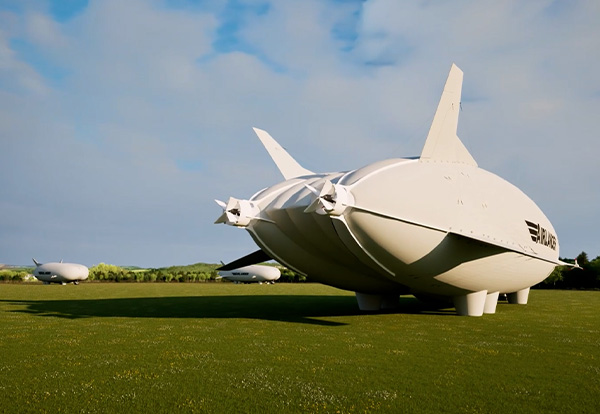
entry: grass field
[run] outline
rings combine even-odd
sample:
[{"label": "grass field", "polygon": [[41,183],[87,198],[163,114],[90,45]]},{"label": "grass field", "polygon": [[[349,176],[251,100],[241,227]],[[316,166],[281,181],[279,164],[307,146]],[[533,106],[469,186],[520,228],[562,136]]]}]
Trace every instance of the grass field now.
[{"label": "grass field", "polygon": [[298,413],[443,413],[600,413],[600,292],[558,291],[531,291],[529,306],[498,304],[497,314],[474,318],[455,316],[453,310],[430,311],[410,296],[401,298],[401,309],[393,313],[365,314],[358,311],[353,294],[317,284],[238,285],[230,284],[87,284],[76,285],[0,284],[0,412],[86,412],[113,413],[117,412]]}]

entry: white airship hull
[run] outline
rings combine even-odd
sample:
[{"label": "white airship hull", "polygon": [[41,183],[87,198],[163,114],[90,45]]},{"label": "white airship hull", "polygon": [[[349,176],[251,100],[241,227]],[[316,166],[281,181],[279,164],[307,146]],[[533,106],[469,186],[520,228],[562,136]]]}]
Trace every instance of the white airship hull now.
[{"label": "white airship hull", "polygon": [[89,270],[85,265],[70,263],[59,263],[53,262],[41,264],[37,263],[34,259],[36,266],[32,274],[39,280],[45,283],[57,283],[61,284],[72,283],[78,284],[79,282],[87,279],[89,274]]},{"label": "white airship hull", "polygon": [[273,283],[280,278],[281,273],[279,269],[273,266],[259,265],[251,265],[225,271],[219,271],[219,277],[233,282],[244,283]]},{"label": "white airship hull", "polygon": [[[373,293],[386,293],[391,289],[429,292],[432,288],[437,294],[450,296],[484,289],[504,293],[518,291],[540,282],[552,271],[558,258],[557,250],[546,251],[532,244],[525,218],[541,223],[553,233],[552,226],[537,206],[513,185],[479,168],[470,168],[468,172],[474,182],[484,173],[489,187],[487,193],[469,189],[467,183],[457,178],[452,182],[452,174],[462,175],[461,171],[449,172],[441,168],[420,172],[424,165],[410,160],[403,160],[381,174],[376,170],[349,185],[355,200],[355,206],[348,208],[342,215],[333,217],[304,212],[312,200],[311,193],[301,181],[273,197],[269,188],[259,194],[267,203],[263,205],[260,198],[252,199],[268,220],[257,220],[247,227],[257,243],[277,260],[317,281],[345,289]],[[361,175],[353,171],[338,181],[346,184],[345,177]],[[318,186],[317,176],[304,179]],[[530,255],[541,256],[545,252],[547,261],[535,259]],[[414,177],[405,182],[390,177]],[[510,250],[490,242],[506,243]],[[514,222],[520,223],[520,228],[513,232]],[[263,241],[277,239],[279,243],[269,244]],[[435,206],[452,206],[445,210]]]},{"label": "white airship hull", "polygon": [[534,202],[516,187],[499,177],[480,168],[456,135],[463,72],[453,65],[422,153],[419,158],[383,160],[346,173],[315,174],[301,167],[264,130],[255,131],[287,180],[259,192],[248,200],[230,199],[228,203],[218,202],[225,210],[215,223],[225,223],[246,229],[266,255],[315,281],[356,292],[360,309],[379,309],[392,305],[400,294],[410,292],[420,297],[443,298],[453,301],[459,314],[474,315],[494,312],[499,293],[507,293],[511,303],[526,303],[529,287],[545,279],[560,262],[558,241],[551,223]]}]

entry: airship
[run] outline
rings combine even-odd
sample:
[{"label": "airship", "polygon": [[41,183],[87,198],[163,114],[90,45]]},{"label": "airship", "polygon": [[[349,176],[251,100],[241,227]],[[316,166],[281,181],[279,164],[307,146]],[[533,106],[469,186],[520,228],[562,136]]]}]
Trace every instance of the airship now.
[{"label": "airship", "polygon": [[218,273],[220,278],[228,280],[237,283],[268,283],[272,284],[281,277],[281,273],[278,268],[271,266],[254,264],[254,265],[245,266],[228,270],[221,269]]},{"label": "airship", "polygon": [[527,304],[531,286],[544,280],[557,265],[568,265],[559,260],[559,242],[552,224],[536,204],[516,186],[479,166],[457,135],[463,78],[463,72],[453,63],[420,156],[382,160],[351,171],[327,173],[315,173],[304,168],[263,129],[253,129],[284,177],[284,181],[259,191],[248,199],[229,198],[228,203],[216,200],[223,210],[216,222],[246,229],[260,249],[234,262],[237,267],[272,259],[314,281],[355,292],[359,308],[368,312],[397,307],[400,295],[411,294],[420,299],[453,305],[459,315],[478,316],[495,313],[499,295],[506,295],[510,304]]},{"label": "airship", "polygon": [[33,260],[36,266],[33,272],[34,276],[45,284],[56,283],[64,285],[71,282],[76,285],[81,281],[86,280],[89,274],[89,269],[85,266],[80,264],[70,263],[56,262],[40,263],[34,259]]}]

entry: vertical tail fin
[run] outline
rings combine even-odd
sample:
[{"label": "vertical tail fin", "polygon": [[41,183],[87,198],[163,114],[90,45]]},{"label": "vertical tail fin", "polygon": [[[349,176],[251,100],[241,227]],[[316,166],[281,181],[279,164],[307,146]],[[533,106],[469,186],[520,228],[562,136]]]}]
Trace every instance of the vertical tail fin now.
[{"label": "vertical tail fin", "polygon": [[429,161],[437,161],[461,163],[477,166],[477,164],[471,155],[457,136],[457,130],[460,107],[463,77],[463,72],[454,63],[451,68],[430,129],[420,158],[422,162]]},{"label": "vertical tail fin", "polygon": [[265,131],[254,127],[253,129],[286,180],[305,175],[312,175],[314,173],[304,168],[278,143]]},{"label": "vertical tail fin", "polygon": [[36,266],[38,266],[42,263],[37,262],[35,258],[32,258],[33,261]]}]

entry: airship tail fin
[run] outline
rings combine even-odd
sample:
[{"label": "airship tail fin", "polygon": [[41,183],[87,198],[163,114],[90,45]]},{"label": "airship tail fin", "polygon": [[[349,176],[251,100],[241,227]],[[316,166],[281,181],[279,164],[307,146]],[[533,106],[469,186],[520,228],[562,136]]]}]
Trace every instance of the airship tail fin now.
[{"label": "airship tail fin", "polygon": [[37,262],[35,258],[32,258],[33,261],[36,266],[39,266],[40,264],[41,263]]},{"label": "airship tail fin", "polygon": [[314,174],[313,172],[304,168],[278,143],[265,131],[254,127],[253,129],[269,154],[286,180],[301,176]]},{"label": "airship tail fin", "polygon": [[451,68],[422,152],[420,159],[422,162],[433,161],[460,163],[477,166],[476,162],[460,140],[457,135],[457,129],[461,98],[463,75],[463,71],[453,64]]},{"label": "airship tail fin", "polygon": [[272,259],[267,253],[262,250],[258,250],[241,258],[227,264],[223,265],[216,269],[218,271],[223,270],[223,271],[236,269],[242,267],[267,261],[272,260]]}]

